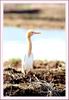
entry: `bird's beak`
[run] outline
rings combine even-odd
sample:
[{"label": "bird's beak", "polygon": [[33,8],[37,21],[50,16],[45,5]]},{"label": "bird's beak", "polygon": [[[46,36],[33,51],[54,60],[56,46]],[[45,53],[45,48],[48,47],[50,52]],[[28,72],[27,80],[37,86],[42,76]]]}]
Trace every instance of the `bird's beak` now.
[{"label": "bird's beak", "polygon": [[32,34],[40,34],[40,32],[32,32]]}]

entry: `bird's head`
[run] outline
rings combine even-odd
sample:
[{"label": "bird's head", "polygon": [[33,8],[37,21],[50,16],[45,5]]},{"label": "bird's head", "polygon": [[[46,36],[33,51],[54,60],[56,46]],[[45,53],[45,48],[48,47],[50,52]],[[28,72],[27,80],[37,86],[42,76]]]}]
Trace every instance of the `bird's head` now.
[{"label": "bird's head", "polygon": [[27,37],[29,38],[33,35],[38,34],[40,34],[40,32],[32,31],[34,30],[29,30],[27,33]]}]

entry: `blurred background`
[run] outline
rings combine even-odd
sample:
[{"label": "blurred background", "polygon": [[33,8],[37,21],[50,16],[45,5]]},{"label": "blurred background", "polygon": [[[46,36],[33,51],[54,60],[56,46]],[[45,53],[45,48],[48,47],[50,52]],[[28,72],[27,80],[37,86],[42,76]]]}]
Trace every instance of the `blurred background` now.
[{"label": "blurred background", "polygon": [[61,28],[61,29],[65,28],[65,5],[63,4],[57,3],[59,4],[52,4],[54,3],[50,4],[52,3],[48,4],[39,4],[35,3],[37,4],[5,4],[4,7],[4,25],[8,25],[26,28]]},{"label": "blurred background", "polygon": [[57,60],[66,60],[66,42],[65,25],[65,4],[59,3],[49,3],[42,4],[38,3],[20,4],[8,3],[3,5],[4,9],[3,8],[4,16],[4,27],[3,44],[3,59],[5,60],[11,58],[21,58],[23,61],[26,50],[26,31],[27,33],[28,29],[32,29],[41,33],[41,35],[32,37],[33,45],[33,49],[34,59],[40,59]]}]

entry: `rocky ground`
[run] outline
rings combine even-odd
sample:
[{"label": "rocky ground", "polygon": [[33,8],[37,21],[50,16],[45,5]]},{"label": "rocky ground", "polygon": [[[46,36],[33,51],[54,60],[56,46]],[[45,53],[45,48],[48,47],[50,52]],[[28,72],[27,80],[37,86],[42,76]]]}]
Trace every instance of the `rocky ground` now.
[{"label": "rocky ground", "polygon": [[[3,77],[4,81],[2,82],[4,82],[3,86],[4,84],[3,88],[4,92],[4,96],[65,96],[66,91],[65,82],[65,62],[61,61],[47,61],[35,60],[33,66],[33,70],[32,70],[28,73],[25,75],[20,71],[16,70],[19,68],[17,66],[21,67],[20,66],[21,61],[19,59],[19,62],[17,61],[13,64],[11,65],[9,62],[5,62],[4,65],[4,70]],[[11,66],[13,65],[13,67]]]}]

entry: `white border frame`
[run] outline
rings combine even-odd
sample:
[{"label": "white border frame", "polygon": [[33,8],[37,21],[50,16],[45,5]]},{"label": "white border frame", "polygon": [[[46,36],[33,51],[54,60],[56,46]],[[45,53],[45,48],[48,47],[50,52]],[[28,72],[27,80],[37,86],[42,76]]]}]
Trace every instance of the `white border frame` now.
[{"label": "white border frame", "polygon": [[[68,69],[67,71],[68,67],[68,2],[63,0],[62,2],[62,0],[58,1],[53,1],[49,0],[51,1],[1,1],[1,98],[6,100],[7,98],[8,100],[13,99],[18,100],[19,99],[24,100],[22,99],[26,100],[24,99],[31,99],[29,100],[36,99],[48,99],[46,100],[51,99],[51,100],[54,99],[55,100],[60,99],[58,100],[62,99],[60,100],[67,99],[68,99]],[[27,3],[65,3],[66,7],[65,9],[66,9],[65,13],[66,12],[65,16],[66,16],[65,20],[66,18],[65,24],[66,28],[65,29],[66,34],[67,32],[66,37],[66,49],[67,47],[66,54],[67,58],[66,59],[66,96],[64,97],[13,97],[5,96],[7,97],[3,96],[3,68],[2,70],[3,66],[3,64],[2,60],[3,62],[2,58],[2,54],[3,46],[2,48],[3,39],[2,41],[3,33],[2,35],[3,31],[3,4],[6,3],[15,3],[20,4],[24,3],[22,4]]]}]

